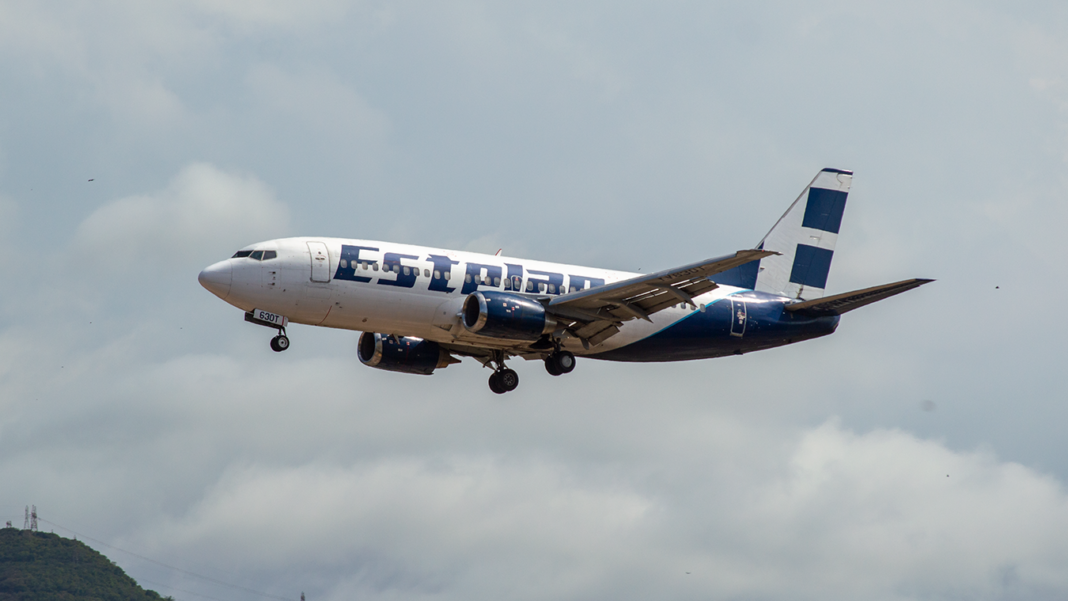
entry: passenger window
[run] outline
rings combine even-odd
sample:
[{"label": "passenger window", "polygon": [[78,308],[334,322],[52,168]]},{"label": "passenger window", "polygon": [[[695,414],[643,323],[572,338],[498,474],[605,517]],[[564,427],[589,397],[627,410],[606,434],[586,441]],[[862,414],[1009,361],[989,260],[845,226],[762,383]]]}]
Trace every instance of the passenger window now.
[{"label": "passenger window", "polygon": [[543,283],[539,283],[538,288],[539,286],[539,292],[544,294],[546,291],[546,283],[542,282]]},{"label": "passenger window", "polygon": [[277,252],[273,250],[267,250],[269,251],[264,251],[263,256],[263,260],[268,260],[273,259],[277,257]]},{"label": "passenger window", "polygon": [[346,269],[348,268],[348,264],[347,260],[343,259],[341,259],[339,263],[339,265],[342,269]]},{"label": "passenger window", "polygon": [[549,292],[555,294],[556,292],[556,286],[553,284],[549,284],[548,287]]},{"label": "passenger window", "polygon": [[436,270],[434,272],[434,279],[441,279],[441,275],[440,271]]},{"label": "passenger window", "polygon": [[511,290],[511,284],[510,280],[506,278],[504,281],[504,289],[507,290]]},{"label": "passenger window", "polygon": [[493,285],[496,287],[499,287],[501,282],[501,278],[497,277],[495,277],[493,281]]},{"label": "passenger window", "polygon": [[409,267],[405,266],[404,268],[403,266],[403,273],[405,276],[410,275],[410,271]]},{"label": "passenger window", "polygon": [[244,258],[249,257],[249,255],[253,252],[249,250],[240,250],[242,251],[237,251],[233,256],[232,258]]},{"label": "passenger window", "polygon": [[372,264],[372,267],[373,271],[377,272],[379,269],[377,262],[376,262]]},{"label": "passenger window", "polygon": [[527,282],[526,291],[529,292],[533,292],[534,290],[534,282],[528,280]]},{"label": "passenger window", "polygon": [[250,258],[257,261],[262,260],[263,252],[264,251],[255,251],[250,254],[249,258]]},{"label": "passenger window", "polygon": [[443,279],[447,280],[451,279],[451,272],[445,272],[443,276]]},{"label": "passenger window", "polygon": [[430,270],[428,269],[424,269],[424,277],[430,278]]},{"label": "passenger window", "polygon": [[472,282],[472,278],[471,274],[467,274],[465,277],[465,283],[470,283]]}]

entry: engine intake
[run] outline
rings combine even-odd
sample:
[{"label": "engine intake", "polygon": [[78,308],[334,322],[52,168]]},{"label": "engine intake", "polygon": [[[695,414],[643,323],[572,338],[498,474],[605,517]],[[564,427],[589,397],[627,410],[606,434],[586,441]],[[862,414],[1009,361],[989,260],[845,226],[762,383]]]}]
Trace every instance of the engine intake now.
[{"label": "engine intake", "polygon": [[535,300],[516,294],[491,291],[479,291],[470,294],[465,300],[462,312],[463,325],[469,332],[489,337],[520,340],[537,340],[542,336],[555,330],[557,326],[555,319],[548,315],[544,306]]},{"label": "engine intake", "polygon": [[438,343],[414,337],[396,337],[375,333],[366,332],[361,335],[358,346],[358,356],[361,363],[374,368],[397,372],[424,375],[431,375],[436,368],[440,368],[456,362]]}]

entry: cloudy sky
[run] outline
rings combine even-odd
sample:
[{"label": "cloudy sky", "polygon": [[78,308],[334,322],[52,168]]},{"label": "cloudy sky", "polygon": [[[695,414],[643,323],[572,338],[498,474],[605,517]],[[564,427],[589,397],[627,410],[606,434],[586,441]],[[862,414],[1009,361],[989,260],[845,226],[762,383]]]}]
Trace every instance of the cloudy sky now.
[{"label": "cloudy sky", "polygon": [[[1068,596],[1068,413],[1064,366],[1068,183],[1068,8],[1060,2],[561,3],[446,3],[237,0],[66,2],[0,0],[0,519],[21,525],[23,506],[35,503],[50,530],[79,533],[146,586],[181,599],[421,599],[452,600],[551,599],[1059,599]],[[665,365],[631,365],[582,360],[573,375],[552,379],[538,363],[518,363],[521,389],[502,398],[488,391],[485,371],[470,360],[426,378],[369,370],[356,361],[354,332],[291,328],[292,350],[272,354],[266,333],[196,284],[198,270],[251,242],[284,235],[355,236],[648,272],[752,246],[821,167],[856,170],[829,288],[834,293],[917,276],[939,282],[848,315],[835,336],[743,357]]]}]

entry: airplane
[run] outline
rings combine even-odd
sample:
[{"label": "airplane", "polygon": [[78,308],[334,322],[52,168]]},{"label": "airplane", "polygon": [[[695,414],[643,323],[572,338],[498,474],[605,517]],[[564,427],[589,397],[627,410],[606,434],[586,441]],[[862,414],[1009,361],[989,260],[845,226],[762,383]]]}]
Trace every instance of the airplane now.
[{"label": "airplane", "polygon": [[488,387],[498,395],[518,388],[519,376],[505,364],[512,357],[543,361],[547,372],[555,377],[575,370],[576,357],[629,362],[670,362],[738,355],[829,335],[837,329],[841,314],[934,281],[929,279],[911,279],[825,297],[827,280],[853,175],[851,171],[827,168],[819,172],[755,248],[648,274],[635,273],[377,241],[313,237],[275,239],[253,244],[204,269],[197,278],[204,288],[245,313],[245,321],[277,330],[269,346],[278,353],[290,347],[286,326],[292,323],[361,331],[356,354],[363,365],[393,372],[427,375],[469,356],[492,370]]}]

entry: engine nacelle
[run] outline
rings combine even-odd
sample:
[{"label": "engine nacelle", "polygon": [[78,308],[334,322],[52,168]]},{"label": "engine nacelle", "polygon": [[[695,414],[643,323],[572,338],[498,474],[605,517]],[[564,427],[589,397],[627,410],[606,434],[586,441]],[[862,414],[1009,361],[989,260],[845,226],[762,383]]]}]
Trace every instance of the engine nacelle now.
[{"label": "engine nacelle", "polygon": [[462,312],[463,325],[469,332],[489,337],[520,340],[538,340],[542,335],[553,332],[557,326],[555,319],[548,315],[543,305],[535,300],[516,294],[491,291],[478,291],[470,294],[465,300]]},{"label": "engine nacelle", "polygon": [[366,332],[361,335],[358,346],[358,356],[361,363],[374,368],[397,372],[424,375],[430,375],[437,368],[456,362],[438,343],[414,337],[395,337],[374,333]]}]

